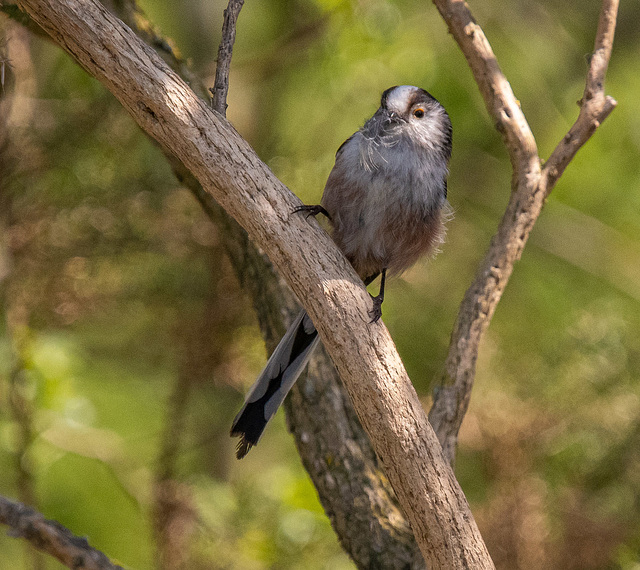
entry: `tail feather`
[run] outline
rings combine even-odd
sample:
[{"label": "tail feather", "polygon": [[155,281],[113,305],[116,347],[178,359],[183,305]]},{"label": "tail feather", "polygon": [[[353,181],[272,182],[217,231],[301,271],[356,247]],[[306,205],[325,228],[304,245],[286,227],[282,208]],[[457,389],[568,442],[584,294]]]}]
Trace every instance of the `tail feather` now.
[{"label": "tail feather", "polygon": [[243,407],[234,420],[231,430],[231,435],[240,437],[236,450],[236,455],[239,460],[246,455],[253,445],[257,444],[267,424],[284,400],[287,394],[302,372],[319,340],[317,332],[307,313],[303,310],[291,325],[271,356],[262,372],[248,393]]}]

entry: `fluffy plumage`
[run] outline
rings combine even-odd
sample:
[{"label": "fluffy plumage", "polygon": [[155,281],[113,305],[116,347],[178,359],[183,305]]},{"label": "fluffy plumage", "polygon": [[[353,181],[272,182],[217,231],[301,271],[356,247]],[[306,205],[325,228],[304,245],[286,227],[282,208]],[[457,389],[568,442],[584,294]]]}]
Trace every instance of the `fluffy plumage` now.
[{"label": "fluffy plumage", "polygon": [[[397,275],[412,266],[421,256],[433,251],[444,235],[443,212],[446,207],[448,164],[451,153],[452,130],[449,118],[443,106],[425,90],[411,86],[395,86],[383,92],[380,107],[361,129],[344,142],[337,151],[335,165],[327,181],[320,206],[302,207],[309,213],[327,212],[333,225],[332,237],[367,285],[382,273],[380,293],[374,300],[372,322],[380,318],[386,272]],[[317,333],[306,312],[302,311],[284,336],[249,393],[243,407],[234,420],[230,435],[240,436],[236,457],[241,458],[257,443],[267,424],[304,368],[318,341]]]},{"label": "fluffy plumage", "polygon": [[451,124],[445,109],[426,91],[412,86],[390,88],[382,96],[381,106],[370,120],[341,146],[336,157],[336,162],[325,187],[322,204],[332,218],[333,238],[363,279],[381,273],[385,268],[392,274],[399,274],[413,265],[417,260],[441,241],[444,229],[441,218],[442,209],[446,202],[448,165],[451,152]]}]

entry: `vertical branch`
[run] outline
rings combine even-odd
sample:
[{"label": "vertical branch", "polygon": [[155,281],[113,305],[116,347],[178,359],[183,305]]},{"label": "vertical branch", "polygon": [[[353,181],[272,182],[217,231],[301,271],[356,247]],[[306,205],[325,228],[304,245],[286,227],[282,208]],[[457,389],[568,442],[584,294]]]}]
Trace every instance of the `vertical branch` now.
[{"label": "vertical branch", "polygon": [[506,77],[502,71],[486,35],[478,23],[474,19],[466,2],[459,0],[432,0],[435,4],[466,59],[472,72],[487,109],[506,145],[514,170],[518,170],[528,163],[534,165],[537,158],[537,149],[535,139],[517,100]]},{"label": "vertical branch", "polygon": [[17,474],[17,486],[19,499],[28,504],[35,505],[36,501],[32,476],[28,459],[28,451],[35,437],[33,426],[33,400],[29,383],[28,360],[30,360],[30,332],[27,322],[27,309],[9,300],[5,308],[7,317],[6,322],[8,334],[11,340],[13,361],[9,375],[9,389],[8,398],[10,410],[17,427],[16,433],[15,466]]},{"label": "vertical branch", "polygon": [[[197,248],[196,252],[207,262],[209,281],[206,288],[207,293],[195,303],[190,298],[186,307],[182,306],[174,330],[174,343],[178,364],[174,387],[168,399],[167,413],[154,486],[154,529],[157,548],[157,564],[159,569],[176,570],[189,567],[189,543],[196,526],[196,516],[191,487],[182,480],[177,464],[186,437],[187,421],[192,417],[189,413],[189,404],[198,394],[199,388],[215,382],[215,372],[223,362],[228,361],[230,337],[227,332],[236,328],[245,311],[244,303],[221,303],[221,292],[229,300],[229,291],[221,286],[229,270],[224,259],[225,253],[217,243],[214,247]],[[222,414],[218,421],[207,418],[206,440],[222,441],[231,449],[227,423],[231,421],[227,414]],[[221,452],[225,447],[215,446],[215,454],[202,460],[210,474],[223,479],[227,473],[230,454]],[[219,389],[216,409],[224,409],[224,391]],[[216,235],[215,229],[210,225],[211,236]],[[189,421],[189,427],[193,430],[193,422]]]},{"label": "vertical branch", "polygon": [[[34,507],[37,503],[34,481],[29,454],[36,435],[34,427],[34,400],[29,369],[29,363],[31,359],[31,333],[28,323],[29,311],[26,305],[16,292],[7,292],[5,299],[6,325],[12,348],[12,361],[8,384],[8,400],[10,413],[16,425],[15,438],[14,464],[16,475],[16,484],[20,501]],[[31,559],[33,570],[44,569],[42,555],[30,548],[26,548],[26,556]],[[16,283],[10,278],[9,289],[16,289]]]},{"label": "vertical branch", "polygon": [[[159,568],[176,568],[183,567],[186,559],[185,546],[182,542],[185,532],[176,532],[174,526],[184,524],[184,520],[190,518],[188,514],[187,498],[183,497],[184,489],[175,478],[175,467],[180,446],[189,396],[194,379],[187,361],[181,368],[176,381],[174,393],[170,396],[170,406],[163,445],[160,456],[157,477],[155,484],[155,503],[154,526],[156,537]],[[224,10],[224,18],[221,41],[219,45],[214,87],[210,89],[213,109],[226,117],[227,99],[231,59],[235,40],[237,18],[245,0],[229,0],[228,8]],[[198,338],[210,338],[210,332],[205,325],[204,334]],[[195,342],[195,336],[186,340]],[[194,358],[202,358],[201,354]],[[180,543],[176,543],[176,537]]]},{"label": "vertical branch", "polygon": [[226,116],[227,102],[227,97],[229,86],[229,77],[231,60],[236,34],[236,26],[238,17],[245,0],[229,0],[228,6],[224,11],[224,18],[222,32],[222,36],[218,51],[217,64],[215,78],[214,87],[210,89],[213,97],[212,103],[213,109],[220,113],[221,115]]}]

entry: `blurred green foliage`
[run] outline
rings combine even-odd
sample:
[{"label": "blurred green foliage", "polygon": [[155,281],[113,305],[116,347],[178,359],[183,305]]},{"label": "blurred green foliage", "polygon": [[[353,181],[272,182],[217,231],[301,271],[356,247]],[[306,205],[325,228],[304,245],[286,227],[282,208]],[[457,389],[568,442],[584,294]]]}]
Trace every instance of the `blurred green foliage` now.
[{"label": "blurred green foliage", "polygon": [[[252,312],[218,245],[216,230],[172,173],[161,153],[137,128],[112,96],[52,45],[1,19],[0,37],[8,40],[16,80],[9,126],[11,154],[0,166],[4,319],[0,339],[0,493],[17,498],[30,495],[45,515],[62,523],[129,568],[146,569],[155,565],[153,514],[159,508],[158,479],[177,481],[171,508],[176,520],[174,554],[186,557],[188,568],[352,568],[332,533],[279,414],[258,447],[241,463],[235,462],[227,427],[266,356]],[[462,430],[457,472],[498,568],[638,569],[640,552],[640,152],[638,3],[623,2],[606,89],[620,104],[568,168],[551,197],[512,278],[483,343],[471,407]],[[402,0],[247,2],[240,16],[229,97],[229,118],[280,178],[306,202],[317,203],[337,147],[376,109],[380,92],[393,84],[417,84],[431,91],[449,110],[455,130],[449,190],[455,214],[441,255],[423,263],[389,286],[384,315],[411,377],[428,407],[430,381],[442,366],[457,307],[496,228],[510,191],[510,166],[500,139],[488,118],[465,61],[433,6]],[[547,157],[576,118],[600,4],[487,0],[470,5],[488,36],[536,135],[541,155]],[[203,0],[185,3],[145,0],[142,7],[211,85],[224,3]],[[33,558],[18,540],[0,535],[0,568],[32,568]],[[176,460],[169,473],[160,473],[160,456]],[[56,561],[44,560],[42,568],[60,568]]]}]

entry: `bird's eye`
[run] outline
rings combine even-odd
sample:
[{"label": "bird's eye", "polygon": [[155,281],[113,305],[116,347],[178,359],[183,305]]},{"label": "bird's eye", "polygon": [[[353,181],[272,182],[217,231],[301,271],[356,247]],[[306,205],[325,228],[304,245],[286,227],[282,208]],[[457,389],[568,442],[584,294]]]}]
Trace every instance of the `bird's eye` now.
[{"label": "bird's eye", "polygon": [[413,111],[413,116],[419,119],[423,118],[425,114],[425,112],[423,108],[418,108]]}]

